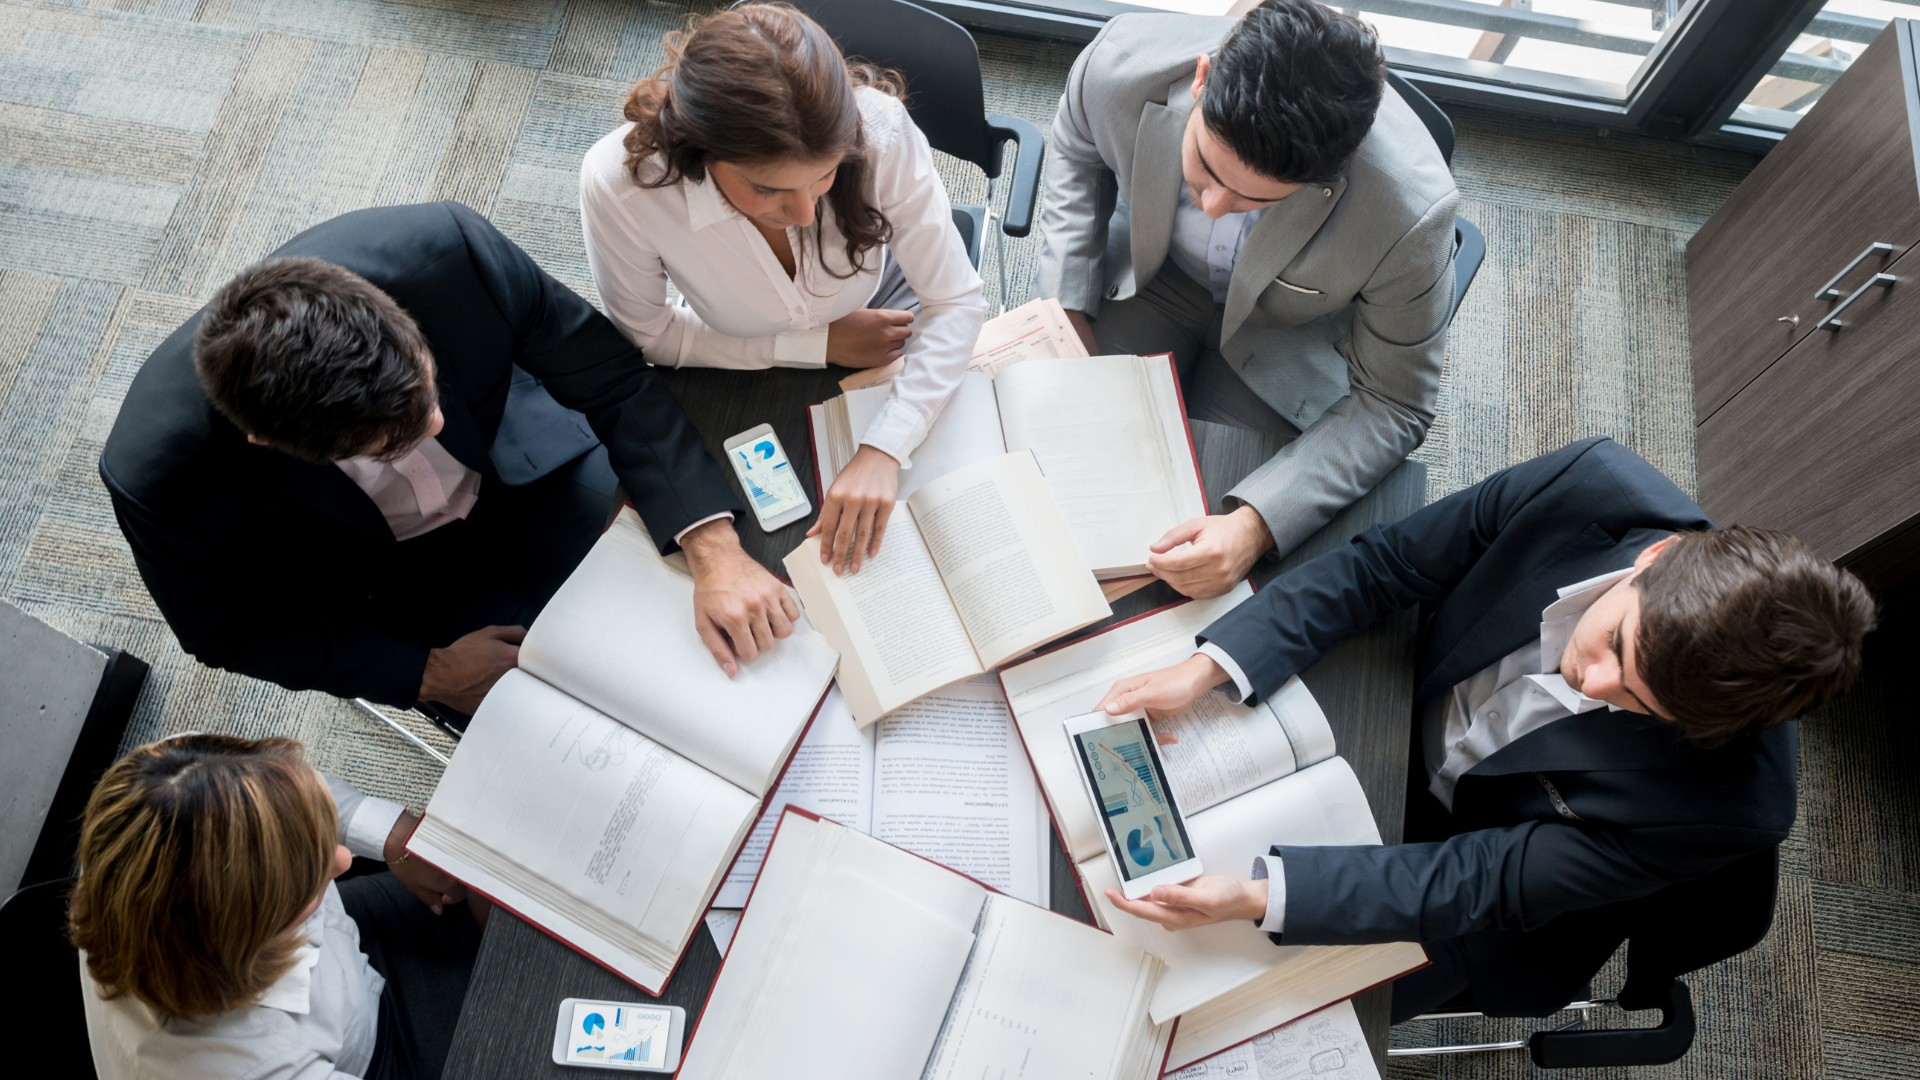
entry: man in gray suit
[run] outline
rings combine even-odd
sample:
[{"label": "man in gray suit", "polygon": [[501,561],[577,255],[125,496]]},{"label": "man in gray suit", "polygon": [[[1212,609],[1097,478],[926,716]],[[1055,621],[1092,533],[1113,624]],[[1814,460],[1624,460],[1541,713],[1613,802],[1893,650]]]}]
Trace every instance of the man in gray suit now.
[{"label": "man in gray suit", "polygon": [[1239,20],[1158,13],[1115,17],[1075,62],[1053,126],[1036,292],[1059,299],[1093,353],[1174,353],[1190,415],[1292,440],[1224,498],[1229,513],[1187,521],[1156,543],[1148,563],[1156,575],[1191,597],[1227,592],[1263,553],[1285,554],[1372,487],[1422,441],[1433,418],[1453,289],[1453,223],[1459,195],[1438,148],[1411,108],[1384,84],[1384,63],[1370,27],[1309,0],[1266,0]]}]

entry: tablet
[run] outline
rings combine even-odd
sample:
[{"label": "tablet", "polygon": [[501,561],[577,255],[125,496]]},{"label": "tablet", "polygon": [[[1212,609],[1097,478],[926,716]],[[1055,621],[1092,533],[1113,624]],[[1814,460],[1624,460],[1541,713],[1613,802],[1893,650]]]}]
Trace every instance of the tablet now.
[{"label": "tablet", "polygon": [[640,1072],[671,1073],[678,1068],[685,1027],[685,1010],[676,1006],[650,1005],[568,997],[560,1005],[551,1060],[562,1065]]},{"label": "tablet", "polygon": [[1144,899],[1155,886],[1187,882],[1205,871],[1190,842],[1151,728],[1142,710],[1116,718],[1099,711],[1069,718],[1064,725],[1085,787],[1103,827],[1103,837],[1127,899]]}]

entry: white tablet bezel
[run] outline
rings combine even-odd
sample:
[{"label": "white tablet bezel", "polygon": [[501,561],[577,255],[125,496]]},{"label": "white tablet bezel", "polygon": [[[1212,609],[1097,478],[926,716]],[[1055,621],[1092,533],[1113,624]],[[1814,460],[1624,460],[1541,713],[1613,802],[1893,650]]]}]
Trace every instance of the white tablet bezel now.
[{"label": "white tablet bezel", "polygon": [[[686,1015],[684,1008],[655,1003],[645,1003],[571,997],[561,1001],[556,1019],[552,1058],[555,1063],[566,1067],[603,1069],[633,1073],[670,1074],[678,1070],[684,1042]],[[574,1007],[579,1004],[670,1012],[668,1044],[664,1066],[655,1067],[608,1062],[567,1061],[568,1046],[571,1040]]]},{"label": "white tablet bezel", "polygon": [[[1063,724],[1063,731],[1083,789],[1094,812],[1100,836],[1112,862],[1124,897],[1130,900],[1144,899],[1156,886],[1183,884],[1206,872],[1193,845],[1185,814],[1180,807],[1144,709],[1116,716],[1097,711],[1067,718]],[[1136,721],[1146,724],[1149,737],[1146,742],[1150,758],[1163,783],[1169,809],[1176,819],[1176,827],[1191,853],[1189,859],[1136,879],[1130,879],[1121,855],[1118,851],[1100,799],[1087,772],[1087,767],[1074,737],[1084,732]]]},{"label": "white tablet bezel", "polygon": [[[738,447],[763,438],[772,440],[797,480],[799,474],[782,440],[769,424],[761,424],[728,438],[722,445],[730,467],[741,485],[742,493],[746,495],[746,483],[733,459],[733,451]],[[803,485],[800,491],[801,505],[769,518],[762,517],[749,496],[746,500],[749,511],[754,514],[756,521],[765,532],[772,532],[789,524],[803,520],[813,513],[813,507]]]}]

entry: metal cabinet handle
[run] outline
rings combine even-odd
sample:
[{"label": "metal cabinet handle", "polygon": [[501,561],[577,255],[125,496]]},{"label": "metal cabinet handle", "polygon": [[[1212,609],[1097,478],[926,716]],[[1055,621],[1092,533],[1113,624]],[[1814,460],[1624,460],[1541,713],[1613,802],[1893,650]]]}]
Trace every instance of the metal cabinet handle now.
[{"label": "metal cabinet handle", "polygon": [[1857,256],[1815,293],[1816,300],[1837,298],[1840,294],[1835,287],[1838,282],[1865,260],[1876,254],[1884,255],[1892,253],[1894,249],[1891,244],[1883,242],[1875,242]]},{"label": "metal cabinet handle", "polygon": [[1876,286],[1889,287],[1898,280],[1893,274],[1877,273],[1848,296],[1825,317],[1815,325],[1815,329],[1826,329],[1837,332],[1845,325],[1837,317],[1869,289]]}]

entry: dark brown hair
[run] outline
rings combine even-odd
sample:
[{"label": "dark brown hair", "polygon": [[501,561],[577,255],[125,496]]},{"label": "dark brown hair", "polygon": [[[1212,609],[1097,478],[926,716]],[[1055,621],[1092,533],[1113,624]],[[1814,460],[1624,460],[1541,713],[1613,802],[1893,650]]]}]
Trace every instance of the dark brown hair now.
[{"label": "dark brown hair", "polygon": [[1791,720],[1846,687],[1860,670],[1863,639],[1877,624],[1876,603],[1857,577],[1820,557],[1793,536],[1774,530],[1736,526],[1727,529],[1679,534],[1634,581],[1642,600],[1636,644],[1646,685],[1693,741],[1708,747]]},{"label": "dark brown hair", "polygon": [[192,344],[197,372],[210,402],[240,430],[305,461],[324,463],[360,455],[387,456],[407,451],[424,436],[436,403],[431,352],[413,319],[379,288],[345,268],[311,258],[269,258],[246,268],[220,289],[208,303]]},{"label": "dark brown hair", "polygon": [[1386,65],[1373,30],[1356,18],[1309,0],[1265,0],[1235,23],[1213,58],[1199,103],[1206,126],[1255,172],[1283,183],[1324,183],[1338,177],[1371,128],[1384,93]]},{"label": "dark brown hair", "polygon": [[[836,43],[817,23],[785,3],[751,4],[689,21],[689,29],[664,35],[667,63],[632,89],[623,113],[635,125],[625,137],[627,171],[638,185],[656,188],[686,180],[705,181],[709,161],[752,162],[843,156],[832,185],[823,199],[845,239],[846,274],[821,264],[837,279],[865,270],[865,257],[891,239],[891,224],[867,196],[869,170],[856,91],[867,86],[900,98],[904,87],[897,73],[846,61]],[[812,247],[819,248],[822,215],[816,211]],[[664,169],[646,167],[656,153],[664,159]]]},{"label": "dark brown hair", "polygon": [[304,762],[299,742],[277,738],[257,741],[198,733],[141,746],[113,765],[95,788],[84,813],[79,851],[80,872],[68,909],[72,942],[85,952],[88,969],[108,1000],[128,994],[169,1016],[194,1019],[250,1005],[287,971],[301,939],[285,932],[331,880],[336,843],[337,815],[325,782]]}]

